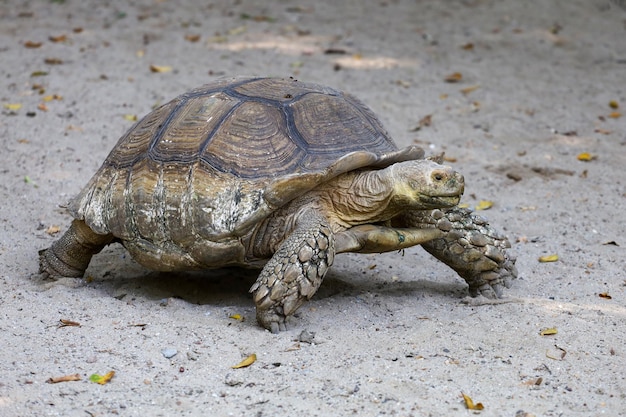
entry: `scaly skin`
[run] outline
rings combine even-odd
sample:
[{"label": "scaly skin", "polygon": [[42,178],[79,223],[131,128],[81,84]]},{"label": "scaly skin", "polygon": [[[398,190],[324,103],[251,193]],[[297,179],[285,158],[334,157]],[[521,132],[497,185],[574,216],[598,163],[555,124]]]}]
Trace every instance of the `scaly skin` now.
[{"label": "scaly skin", "polygon": [[313,210],[306,210],[297,219],[296,228],[280,246],[277,251],[264,267],[255,283],[250,289],[257,307],[257,319],[259,324],[275,333],[286,330],[286,318],[291,315],[307,300],[313,296],[321,284],[328,269],[333,263],[335,253],[334,238],[327,220]]},{"label": "scaly skin", "polygon": [[432,240],[422,244],[425,250],[457,272],[468,283],[470,295],[474,297],[480,294],[488,298],[498,298],[502,296],[504,287],[510,287],[512,279],[517,278],[517,270],[515,266],[516,259],[505,250],[511,247],[508,239],[493,228],[484,217],[475,214],[467,209],[455,207],[448,209],[438,209],[430,211],[413,211],[402,215],[397,221],[402,226],[427,228],[434,227],[444,232],[444,236]]}]

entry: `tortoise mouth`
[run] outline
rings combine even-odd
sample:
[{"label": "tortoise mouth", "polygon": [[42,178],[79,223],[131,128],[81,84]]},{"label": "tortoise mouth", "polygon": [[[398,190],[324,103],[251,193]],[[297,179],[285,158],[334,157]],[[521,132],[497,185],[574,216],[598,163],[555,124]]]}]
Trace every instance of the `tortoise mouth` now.
[{"label": "tortoise mouth", "polygon": [[425,195],[420,198],[420,203],[431,208],[444,208],[456,206],[460,202],[461,196],[457,195],[441,196],[431,196]]}]

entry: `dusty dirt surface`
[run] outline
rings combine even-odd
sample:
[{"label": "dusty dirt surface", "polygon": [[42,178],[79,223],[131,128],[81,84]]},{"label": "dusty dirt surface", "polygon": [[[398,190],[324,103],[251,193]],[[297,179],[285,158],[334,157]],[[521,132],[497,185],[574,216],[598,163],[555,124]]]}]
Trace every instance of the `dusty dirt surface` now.
[{"label": "dusty dirt surface", "polygon": [[[626,416],[626,169],[626,11],[608,0],[482,1],[235,1],[28,1],[0,0],[0,222],[0,416],[170,416],[174,415],[261,416],[395,415],[400,416]],[[154,273],[137,266],[117,244],[95,257],[84,279],[49,282],[38,277],[37,251],[50,245],[68,226],[71,218],[60,206],[81,189],[134,119],[183,92],[223,75],[289,76],[350,91],[374,109],[400,146],[419,143],[433,153],[443,152],[466,177],[465,203],[473,208],[483,199],[494,203],[484,214],[510,237],[520,275],[501,304],[467,303],[465,282],[418,247],[385,255],[340,255],[318,294],[290,321],[293,329],[275,336],[257,326],[248,289],[256,277],[251,271],[231,270],[189,274]],[[245,369],[230,368],[254,352],[258,361]],[[91,382],[90,375],[116,372],[107,384]],[[482,411],[468,410],[461,392],[484,406]],[[76,374],[77,381],[50,383],[48,379]],[[557,255],[556,262],[540,262],[539,257]],[[554,328],[557,334],[540,335],[541,330]],[[62,325],[61,319],[81,325]]]}]

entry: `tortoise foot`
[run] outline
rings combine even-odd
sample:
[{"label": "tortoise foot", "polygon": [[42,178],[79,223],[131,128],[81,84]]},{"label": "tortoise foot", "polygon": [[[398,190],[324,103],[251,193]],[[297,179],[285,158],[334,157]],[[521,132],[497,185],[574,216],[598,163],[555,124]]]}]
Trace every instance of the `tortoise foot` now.
[{"label": "tortoise foot", "polygon": [[269,330],[274,334],[287,330],[287,317],[282,312],[277,310],[282,310],[282,308],[272,308],[263,310],[257,308],[257,313],[256,315],[258,323],[265,328]]}]

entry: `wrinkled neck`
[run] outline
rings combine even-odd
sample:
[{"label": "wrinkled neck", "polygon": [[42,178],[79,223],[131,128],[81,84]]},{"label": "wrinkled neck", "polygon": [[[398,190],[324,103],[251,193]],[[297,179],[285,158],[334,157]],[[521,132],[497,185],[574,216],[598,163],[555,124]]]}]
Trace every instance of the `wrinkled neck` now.
[{"label": "wrinkled neck", "polygon": [[385,169],[349,172],[340,176],[325,185],[325,194],[329,199],[329,204],[332,205],[332,210],[341,222],[348,226],[385,221],[390,219],[399,213],[399,209],[393,207],[391,203],[393,195],[393,188],[391,184],[391,174],[389,168]]}]

